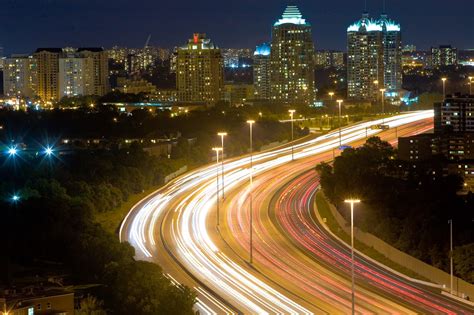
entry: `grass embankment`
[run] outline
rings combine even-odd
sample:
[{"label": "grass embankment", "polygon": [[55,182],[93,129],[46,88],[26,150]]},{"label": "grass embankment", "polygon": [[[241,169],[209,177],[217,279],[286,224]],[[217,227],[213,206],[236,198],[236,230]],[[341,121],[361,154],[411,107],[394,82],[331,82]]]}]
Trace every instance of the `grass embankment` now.
[{"label": "grass embankment", "polygon": [[[416,279],[428,281],[427,279],[419,275],[415,272],[400,265],[394,262],[381,253],[377,251],[373,248],[361,242],[354,238],[354,247],[359,251],[371,258],[390,268],[408,276]],[[350,244],[350,235],[345,232],[338,223],[330,210],[330,207],[323,193],[321,191],[316,194],[316,206],[321,218],[326,218],[326,224],[333,233],[347,244]]]},{"label": "grass embankment", "polygon": [[134,205],[138,203],[142,199],[153,192],[160,188],[162,186],[155,186],[157,187],[150,188],[141,193],[130,195],[127,201],[125,202],[119,207],[111,211],[103,212],[95,214],[95,221],[101,225],[104,229],[113,234],[115,234],[120,225],[122,221]]}]

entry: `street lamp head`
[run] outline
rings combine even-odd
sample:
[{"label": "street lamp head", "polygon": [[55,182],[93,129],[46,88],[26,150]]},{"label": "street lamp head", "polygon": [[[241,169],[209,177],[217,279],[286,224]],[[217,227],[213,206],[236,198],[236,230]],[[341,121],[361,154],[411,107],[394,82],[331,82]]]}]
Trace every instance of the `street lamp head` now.
[{"label": "street lamp head", "polygon": [[340,104],[344,101],[341,99],[337,100],[338,103]]},{"label": "street lamp head", "polygon": [[223,137],[223,136],[227,136],[227,132],[218,132],[217,135]]},{"label": "street lamp head", "polygon": [[296,110],[292,109],[288,110],[288,112],[289,112],[292,117],[293,115],[294,114]]},{"label": "street lamp head", "polygon": [[442,81],[444,82],[448,79],[445,77],[441,78]]},{"label": "street lamp head", "polygon": [[378,80],[374,80],[373,83],[376,85],[378,85],[379,81]]},{"label": "street lamp head", "polygon": [[329,92],[328,95],[332,97],[332,95],[333,97],[335,93],[333,92]]},{"label": "street lamp head", "polygon": [[212,150],[217,152],[222,151],[222,147],[216,147],[212,148]]},{"label": "street lamp head", "polygon": [[247,120],[247,123],[251,125],[255,123],[255,120]]},{"label": "street lamp head", "polygon": [[17,194],[15,194],[11,196],[11,201],[15,203],[19,201],[20,200],[20,196]]},{"label": "street lamp head", "polygon": [[345,203],[349,203],[354,204],[354,203],[358,203],[362,202],[358,199],[348,199],[344,200]]},{"label": "street lamp head", "polygon": [[380,92],[384,93],[386,90],[387,89],[384,88],[380,89]]}]

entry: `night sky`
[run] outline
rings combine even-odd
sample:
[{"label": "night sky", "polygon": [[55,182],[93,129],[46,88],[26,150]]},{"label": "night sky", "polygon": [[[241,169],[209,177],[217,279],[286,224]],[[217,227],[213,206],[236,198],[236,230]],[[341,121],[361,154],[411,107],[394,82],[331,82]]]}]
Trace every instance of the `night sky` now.
[{"label": "night sky", "polygon": [[[256,44],[270,39],[271,26],[279,17],[287,4],[297,4],[304,16],[312,25],[313,35],[317,49],[345,49],[346,31],[347,26],[359,18],[364,8],[364,0],[301,0],[297,1],[263,0],[100,0],[0,0],[0,45],[4,47],[5,54],[18,53],[31,53],[36,47],[93,46],[109,47],[116,45],[135,47],[143,47],[148,34],[152,34],[151,45],[170,47],[184,44],[193,32],[205,32],[220,47],[245,47],[254,48]],[[404,44],[415,44],[418,48],[425,49],[433,45],[451,44],[461,49],[474,48],[474,0],[387,0],[387,14],[402,25],[403,38]],[[378,16],[382,10],[382,0],[367,0],[367,8],[371,16]]]}]

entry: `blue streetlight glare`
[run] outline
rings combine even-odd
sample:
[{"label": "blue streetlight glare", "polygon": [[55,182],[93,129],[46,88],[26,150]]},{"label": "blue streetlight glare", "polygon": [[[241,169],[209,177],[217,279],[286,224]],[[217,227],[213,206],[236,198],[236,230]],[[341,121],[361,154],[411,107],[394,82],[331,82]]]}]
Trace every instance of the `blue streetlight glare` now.
[{"label": "blue streetlight glare", "polygon": [[18,150],[17,150],[16,146],[14,146],[9,148],[8,147],[7,153],[11,156],[16,156],[18,154]]},{"label": "blue streetlight glare", "polygon": [[20,200],[20,196],[16,194],[12,196],[11,199],[13,202],[16,202]]},{"label": "blue streetlight glare", "polygon": [[50,156],[54,153],[53,148],[48,146],[48,148],[47,146],[44,150],[44,154],[48,156]]}]

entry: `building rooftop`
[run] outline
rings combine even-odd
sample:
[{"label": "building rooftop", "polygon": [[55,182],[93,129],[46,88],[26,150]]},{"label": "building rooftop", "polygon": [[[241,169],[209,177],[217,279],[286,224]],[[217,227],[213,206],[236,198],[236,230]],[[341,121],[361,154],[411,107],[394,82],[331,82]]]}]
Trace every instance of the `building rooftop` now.
[{"label": "building rooftop", "polygon": [[398,24],[394,21],[389,19],[386,14],[382,14],[379,20],[369,18],[369,13],[364,12],[361,19],[357,21],[348,27],[347,32],[354,32],[365,31],[370,32],[377,31],[381,31],[385,30],[390,32],[395,31],[400,31],[401,29],[400,24]]},{"label": "building rooftop", "polygon": [[267,43],[263,43],[263,44],[256,46],[256,49],[254,53],[254,56],[269,56],[271,52],[271,46]]},{"label": "building rooftop", "polygon": [[306,22],[306,20],[302,18],[302,15],[299,10],[297,6],[288,5],[282,15],[281,19],[280,19],[276,22],[275,22],[274,26],[276,26],[284,24],[288,24],[305,25],[309,26],[310,24]]},{"label": "building rooftop", "polygon": [[44,51],[56,53],[60,53],[62,52],[62,48],[37,48],[35,52],[36,53],[38,53]]}]

